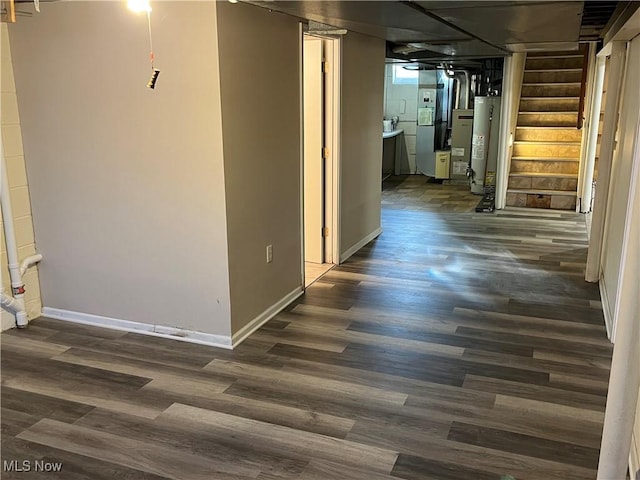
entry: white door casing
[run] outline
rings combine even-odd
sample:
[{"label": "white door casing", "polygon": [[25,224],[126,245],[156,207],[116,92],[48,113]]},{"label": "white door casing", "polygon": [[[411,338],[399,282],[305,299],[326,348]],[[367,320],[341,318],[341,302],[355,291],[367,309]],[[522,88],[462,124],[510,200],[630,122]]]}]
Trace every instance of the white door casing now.
[{"label": "white door casing", "polygon": [[303,137],[304,149],[303,174],[304,202],[304,242],[305,262],[324,263],[324,241],[323,237],[324,217],[324,171],[323,150],[324,144],[323,79],[322,65],[323,57],[323,41],[318,38],[305,36],[303,44],[303,71],[304,133]]}]

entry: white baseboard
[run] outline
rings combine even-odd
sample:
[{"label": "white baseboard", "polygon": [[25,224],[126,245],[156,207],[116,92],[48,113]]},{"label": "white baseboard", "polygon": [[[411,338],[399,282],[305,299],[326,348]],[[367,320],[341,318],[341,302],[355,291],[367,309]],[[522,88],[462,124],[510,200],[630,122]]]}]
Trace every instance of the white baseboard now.
[{"label": "white baseboard", "polygon": [[206,345],[228,349],[232,349],[230,336],[218,335],[172,327],[137,322],[66,310],[48,307],[44,307],[42,311],[43,316],[51,318],[80,324],[96,326],[117,330],[132,332],[141,334]]},{"label": "white baseboard", "polygon": [[215,335],[202,332],[173,327],[143,323],[84,313],[48,307],[44,307],[42,313],[44,317],[75,323],[131,332],[181,341],[228,349],[234,348],[303,293],[302,287],[297,287],[246,325],[232,336]]},{"label": "white baseboard", "polygon": [[610,309],[609,305],[610,305],[608,296],[605,284],[603,279],[601,278],[599,282],[599,287],[602,307],[605,324],[606,329],[608,338],[613,342],[614,341],[613,334],[613,325],[614,320],[613,313]]},{"label": "white baseboard", "polygon": [[382,233],[382,229],[383,228],[379,227],[368,235],[362,239],[340,255],[340,263],[344,262],[350,257],[371,241],[377,237]]},{"label": "white baseboard", "polygon": [[292,302],[304,293],[301,285],[286,295],[280,300],[264,311],[243,327],[239,331],[232,335],[231,345],[233,349],[237,346],[249,336],[281,311]]}]

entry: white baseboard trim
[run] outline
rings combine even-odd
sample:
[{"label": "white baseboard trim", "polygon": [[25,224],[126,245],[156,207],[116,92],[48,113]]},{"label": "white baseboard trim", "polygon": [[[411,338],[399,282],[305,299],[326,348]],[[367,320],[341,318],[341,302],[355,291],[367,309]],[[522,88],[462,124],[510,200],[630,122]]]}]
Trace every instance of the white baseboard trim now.
[{"label": "white baseboard trim", "polygon": [[304,293],[303,288],[299,286],[256,317],[234,334],[232,336],[231,344],[233,349],[241,343],[254,332],[280,312],[292,302]]},{"label": "white baseboard trim", "polygon": [[610,306],[609,299],[607,293],[606,287],[602,278],[601,278],[599,282],[599,287],[602,307],[605,324],[606,329],[608,338],[613,342],[614,341],[613,334],[613,325],[614,320],[613,313],[610,309],[609,304]]},{"label": "white baseboard trim", "polygon": [[340,256],[340,263],[344,262],[350,257],[371,241],[379,236],[382,232],[382,228],[380,227],[375,230],[366,236],[343,253]]},{"label": "white baseboard trim", "polygon": [[66,310],[48,307],[43,307],[42,312],[43,316],[59,320],[75,323],[131,332],[181,341],[228,349],[232,349],[230,336],[218,335],[172,327],[144,323]]}]

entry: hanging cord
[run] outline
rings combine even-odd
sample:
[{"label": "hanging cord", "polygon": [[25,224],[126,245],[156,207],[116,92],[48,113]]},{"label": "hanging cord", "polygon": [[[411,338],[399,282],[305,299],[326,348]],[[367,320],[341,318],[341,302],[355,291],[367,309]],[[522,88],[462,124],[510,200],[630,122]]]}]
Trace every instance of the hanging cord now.
[{"label": "hanging cord", "polygon": [[151,20],[151,11],[149,10],[147,11],[148,27],[149,36],[150,54],[150,61],[152,74],[150,79],[147,85],[147,88],[154,89],[160,71],[154,67],[155,54],[154,56],[152,33]]},{"label": "hanging cord", "polygon": [[154,59],[153,42],[152,35],[151,16],[151,12],[147,10],[148,30],[149,36],[150,54],[150,58],[151,68],[153,71],[154,67]]}]

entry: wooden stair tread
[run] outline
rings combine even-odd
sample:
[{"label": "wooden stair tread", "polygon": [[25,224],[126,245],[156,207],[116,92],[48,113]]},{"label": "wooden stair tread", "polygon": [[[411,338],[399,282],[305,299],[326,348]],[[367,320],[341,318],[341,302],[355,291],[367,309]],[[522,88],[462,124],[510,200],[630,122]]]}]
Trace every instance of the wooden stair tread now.
[{"label": "wooden stair tread", "polygon": [[562,100],[579,100],[579,97],[573,96],[521,96],[521,99],[532,100],[557,100],[555,101]]},{"label": "wooden stair tread", "polygon": [[550,145],[573,146],[580,146],[582,142],[578,141],[567,141],[555,140],[557,141],[549,140],[517,140],[513,141],[514,145]]},{"label": "wooden stair tread", "polygon": [[518,177],[526,177],[549,178],[567,178],[571,179],[574,178],[578,179],[578,174],[562,173],[556,173],[534,172],[514,172],[509,174],[509,176]]},{"label": "wooden stair tread", "polygon": [[524,202],[530,208],[549,208],[553,206],[571,209],[575,208],[578,175],[576,171],[580,161],[578,151],[583,143],[579,140],[581,133],[578,128],[579,112],[575,110],[563,110],[562,107],[568,108],[577,107],[581,100],[576,93],[583,83],[578,78],[584,67],[576,67],[586,58],[583,51],[557,51],[527,54],[516,131],[518,140],[513,141],[513,150],[517,155],[512,156],[512,167],[509,173],[509,183],[514,186],[506,189],[512,199],[507,201],[520,205]]},{"label": "wooden stair tread", "polygon": [[560,162],[579,162],[578,158],[551,157],[533,157],[513,156],[511,160],[528,161],[542,161],[549,162],[547,161]]},{"label": "wooden stair tread", "polygon": [[548,68],[544,69],[526,69],[523,71],[527,72],[536,73],[557,72],[581,72],[583,68]]},{"label": "wooden stair tread", "polygon": [[533,53],[528,53],[527,55],[527,59],[555,59],[578,58],[582,58],[585,56],[582,54],[577,54],[555,55],[536,55]]},{"label": "wooden stair tread", "polygon": [[520,114],[524,114],[528,115],[533,114],[538,115],[559,114],[572,115],[576,115],[579,113],[576,111],[541,111],[543,112],[537,111],[521,111],[517,113]]},{"label": "wooden stair tread", "polygon": [[524,125],[520,125],[516,126],[516,131],[517,129],[538,130],[579,130],[575,127],[550,126],[542,125],[530,125],[532,126]]},{"label": "wooden stair tread", "polygon": [[548,86],[572,86],[581,85],[581,82],[555,82],[551,81],[549,82],[525,82],[521,85],[524,86],[539,86],[543,87]]},{"label": "wooden stair tread", "polygon": [[520,188],[512,189],[508,188],[507,193],[533,194],[538,195],[549,195],[572,196],[577,196],[577,192],[572,190],[557,190],[535,189],[524,189]]}]

